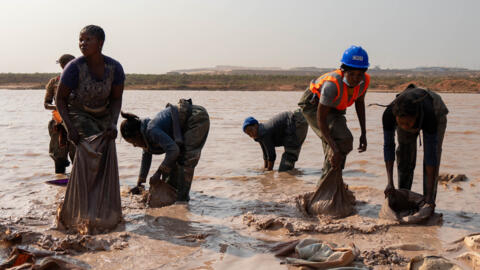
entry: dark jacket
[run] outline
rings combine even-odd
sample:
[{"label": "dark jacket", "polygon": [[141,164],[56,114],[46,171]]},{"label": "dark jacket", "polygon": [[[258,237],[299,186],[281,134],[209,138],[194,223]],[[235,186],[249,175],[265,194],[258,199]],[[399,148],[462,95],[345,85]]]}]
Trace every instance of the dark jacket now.
[{"label": "dark jacket", "polygon": [[139,177],[145,179],[148,174],[151,164],[152,158],[152,154],[165,154],[165,157],[161,165],[170,168],[174,165],[180,153],[180,149],[174,140],[173,134],[171,110],[167,108],[158,113],[153,119],[148,118],[142,119],[141,129],[141,133],[146,144],[147,148],[143,150],[142,159]]},{"label": "dark jacket", "polygon": [[275,146],[292,146],[296,144],[296,137],[295,132],[296,130],[292,112],[283,112],[276,115],[271,119],[265,123],[259,123],[258,132],[258,138],[254,139],[260,144],[263,152],[263,156],[264,160],[275,161],[276,157]]}]

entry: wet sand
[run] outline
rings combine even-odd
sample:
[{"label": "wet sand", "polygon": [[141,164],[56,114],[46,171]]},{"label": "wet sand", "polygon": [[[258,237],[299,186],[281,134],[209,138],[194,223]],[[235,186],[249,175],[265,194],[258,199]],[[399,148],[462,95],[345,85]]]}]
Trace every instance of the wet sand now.
[{"label": "wet sand", "polygon": [[[263,161],[260,147],[240,131],[244,117],[251,115],[260,120],[266,120],[278,112],[295,109],[301,92],[145,91],[126,91],[122,110],[134,112],[141,116],[151,116],[165,107],[166,102],[175,102],[182,97],[191,97],[194,102],[207,108],[211,118],[211,131],[195,173],[190,203],[158,209],[145,209],[137,197],[128,195],[125,191],[136,182],[142,150],[133,148],[123,140],[117,139],[117,143],[124,222],[112,233],[92,237],[96,243],[102,240],[105,251],[82,250],[67,255],[86,264],[95,269],[288,269],[269,249],[280,242],[309,237],[327,240],[343,246],[352,242],[363,252],[377,251],[381,248],[396,245],[395,252],[407,259],[420,254],[435,254],[444,256],[467,268],[466,263],[453,259],[468,250],[460,243],[451,243],[466,235],[480,231],[480,168],[477,163],[480,156],[480,121],[479,94],[441,94],[450,110],[443,150],[441,173],[467,174],[469,181],[439,186],[437,198],[437,212],[443,214],[443,222],[435,225],[407,226],[394,225],[377,219],[383,199],[386,176],[383,161],[383,138],[380,119],[383,109],[375,106],[367,108],[367,129],[368,151],[360,154],[354,151],[348,157],[344,177],[357,199],[357,214],[341,220],[321,220],[304,217],[296,208],[293,199],[296,195],[313,190],[321,172],[323,153],[320,141],[310,129],[294,173],[262,172]],[[48,156],[48,136],[47,125],[50,115],[43,107],[43,91],[6,91],[0,91],[0,123],[3,142],[0,146],[0,220],[1,230],[39,232],[25,235],[23,244],[45,242],[45,236],[52,235],[54,242],[59,242],[66,237],[63,233],[52,229],[57,205],[64,193],[64,188],[47,185],[43,182],[55,178],[52,159]],[[423,155],[422,149],[418,154],[413,190],[422,193],[421,170]],[[356,149],[360,131],[354,109],[350,108],[347,115],[348,123],[354,135]],[[394,93],[369,93],[367,103],[387,103],[394,97]],[[159,165],[163,157],[154,155],[152,169]],[[404,244],[403,249],[416,245],[415,252],[398,249],[398,244]],[[4,260],[8,254],[5,246],[0,252],[0,260]],[[277,156],[281,155],[283,149],[277,148]],[[376,267],[390,269],[390,264]],[[404,264],[393,268],[404,268]]]}]

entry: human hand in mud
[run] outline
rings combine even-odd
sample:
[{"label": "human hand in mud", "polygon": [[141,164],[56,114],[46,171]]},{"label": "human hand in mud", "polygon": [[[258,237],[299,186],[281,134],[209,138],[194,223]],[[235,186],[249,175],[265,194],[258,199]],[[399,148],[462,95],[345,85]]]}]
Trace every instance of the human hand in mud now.
[{"label": "human hand in mud", "polygon": [[333,169],[337,169],[341,167],[341,155],[339,151],[333,151],[333,154],[329,156],[331,157],[329,158]]},{"label": "human hand in mud", "polygon": [[149,182],[150,184],[154,184],[161,180],[166,181],[167,178],[169,173],[170,173],[170,169],[167,167],[163,165],[160,165],[160,167],[158,169],[150,179]]},{"label": "human hand in mud", "polygon": [[118,133],[117,128],[115,124],[113,124],[108,128],[107,128],[105,132],[105,136],[107,139],[114,140],[116,139]]},{"label": "human hand in mud", "polygon": [[144,189],[144,186],[141,184],[139,184],[133,188],[129,190],[130,193],[134,195],[138,195],[141,194]]},{"label": "human hand in mud", "polygon": [[367,141],[366,136],[367,135],[363,134],[360,137],[360,141],[359,145],[358,150],[359,153],[364,152],[367,150]]},{"label": "human hand in mud", "polygon": [[394,186],[389,183],[389,185],[388,183],[384,191],[385,197],[387,197],[392,193],[396,190],[395,189]]},{"label": "human hand in mud", "polygon": [[146,179],[144,178],[139,177],[139,179],[137,181],[137,185],[129,191],[132,194],[137,195],[142,193],[142,190],[144,190],[144,186],[143,185],[146,181]]},{"label": "human hand in mud", "polygon": [[80,140],[80,137],[78,131],[74,128],[73,127],[69,129],[67,133],[68,139],[70,141],[75,145],[79,145],[78,144]]}]

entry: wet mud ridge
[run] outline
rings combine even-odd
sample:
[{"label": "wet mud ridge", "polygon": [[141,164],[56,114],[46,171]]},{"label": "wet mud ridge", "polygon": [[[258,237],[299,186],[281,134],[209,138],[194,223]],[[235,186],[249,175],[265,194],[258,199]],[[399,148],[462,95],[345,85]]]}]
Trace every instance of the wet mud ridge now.
[{"label": "wet mud ridge", "polygon": [[[279,207],[291,209],[297,209],[297,211],[278,211],[274,214],[258,214],[254,211],[244,214],[242,218],[245,224],[258,230],[274,230],[282,228],[287,229],[290,235],[299,235],[303,233],[315,233],[330,234],[343,232],[349,234],[372,234],[387,231],[390,226],[399,224],[399,222],[384,220],[380,220],[376,218],[361,216],[357,214],[344,218],[334,218],[327,216],[313,216],[309,215],[303,211],[304,207],[298,203],[299,199],[304,195],[302,194],[278,203]],[[361,201],[356,201],[357,207],[361,207],[366,204]]]},{"label": "wet mud ridge", "polygon": [[[54,236],[55,231],[37,232],[29,230],[28,227],[24,228],[5,226],[1,226],[0,231],[0,244],[2,247],[2,252],[0,252],[0,259],[4,262],[0,265],[0,269],[8,269],[15,266],[29,267],[22,264],[31,264],[31,268],[20,268],[23,269],[90,269],[88,264],[72,257],[81,254],[90,252],[122,250],[129,246],[128,241],[130,237],[129,233],[125,232],[106,235],[99,235],[95,236],[87,235],[68,235]],[[59,268],[42,268],[46,265],[50,267],[55,266]]]},{"label": "wet mud ridge", "polygon": [[0,219],[0,269],[8,269],[18,267],[18,269],[93,269],[87,262],[74,258],[82,254],[103,251],[109,252],[121,250],[129,247],[130,232],[115,231],[108,234],[94,235],[68,234],[68,232],[60,231],[55,228],[56,213],[58,206],[63,198],[60,191],[55,197],[55,201],[51,204],[41,204],[30,209],[27,216],[15,218],[4,218]]}]

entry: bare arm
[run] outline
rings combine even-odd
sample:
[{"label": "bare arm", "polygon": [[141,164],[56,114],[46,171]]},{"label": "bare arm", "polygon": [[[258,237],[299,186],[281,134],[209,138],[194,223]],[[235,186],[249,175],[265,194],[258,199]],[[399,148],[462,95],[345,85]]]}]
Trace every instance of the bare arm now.
[{"label": "bare arm", "polygon": [[391,161],[385,161],[386,170],[387,174],[387,179],[388,181],[387,186],[385,190],[385,195],[389,195],[387,194],[392,191],[395,187],[394,186],[393,179],[393,175],[394,161],[393,160]]},{"label": "bare arm", "polygon": [[355,101],[355,107],[361,131],[360,141],[358,149],[359,152],[363,152],[366,151],[367,147],[366,130],[366,126],[365,105],[365,94],[364,94]]},{"label": "bare arm", "polygon": [[123,82],[122,84],[112,86],[112,91],[110,97],[110,107],[112,119],[112,123],[115,125],[117,124],[122,104],[122,99],[124,87],[124,86]]},{"label": "bare arm", "polygon": [[337,169],[340,168],[341,162],[341,155],[340,150],[331,136],[327,121],[327,117],[329,112],[330,112],[331,108],[323,104],[319,103],[317,109],[317,124],[323,136],[327,143],[331,148],[333,152],[328,158],[331,164],[333,169]]},{"label": "bare arm", "polygon": [[117,136],[118,131],[117,130],[117,124],[122,104],[122,99],[124,87],[124,86],[123,82],[122,84],[112,86],[112,91],[110,97],[110,110],[111,118],[112,122],[111,125],[106,131],[105,135],[109,138],[114,140]]},{"label": "bare arm", "polygon": [[425,166],[426,170],[426,181],[427,179],[426,186],[426,190],[425,199],[426,203],[433,204],[435,203],[433,196],[434,194],[434,189],[436,173],[436,167],[434,166],[427,166],[429,165]]},{"label": "bare arm", "polygon": [[[269,164],[267,150],[265,148],[264,144],[261,142],[259,142],[260,145],[262,150],[264,162],[264,169],[268,169],[269,168]],[[273,164],[272,167],[273,169]]]},{"label": "bare arm", "polygon": [[56,110],[56,106],[54,105],[53,104],[54,92],[54,88],[55,84],[53,79],[49,81],[46,86],[46,94],[44,100],[44,108],[47,110]]},{"label": "bare arm", "polygon": [[328,127],[327,120],[328,113],[330,112],[331,108],[327,106],[320,103],[319,102],[317,109],[317,113],[316,117],[317,121],[317,124],[324,138],[327,142],[334,152],[338,152],[339,150],[336,144],[331,136],[330,131]]}]

